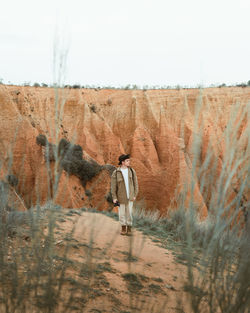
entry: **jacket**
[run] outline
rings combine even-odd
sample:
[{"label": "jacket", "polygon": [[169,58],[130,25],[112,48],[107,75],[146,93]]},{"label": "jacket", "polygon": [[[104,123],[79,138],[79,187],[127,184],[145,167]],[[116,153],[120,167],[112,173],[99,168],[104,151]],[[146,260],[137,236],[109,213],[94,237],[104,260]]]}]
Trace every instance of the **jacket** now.
[{"label": "jacket", "polygon": [[119,203],[123,204],[127,204],[128,200],[133,201],[134,197],[136,197],[138,193],[138,183],[137,176],[135,170],[130,167],[128,167],[129,187],[129,200],[127,197],[125,182],[120,167],[119,167],[112,173],[111,180],[111,192],[113,200],[117,199]]}]

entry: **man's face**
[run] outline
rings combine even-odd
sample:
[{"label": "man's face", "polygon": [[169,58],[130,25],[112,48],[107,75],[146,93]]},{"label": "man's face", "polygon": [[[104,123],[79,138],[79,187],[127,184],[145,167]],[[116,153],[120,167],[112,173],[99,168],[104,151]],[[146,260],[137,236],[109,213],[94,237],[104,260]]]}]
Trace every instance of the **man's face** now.
[{"label": "man's face", "polygon": [[130,159],[126,159],[126,160],[122,162],[124,166],[128,166],[126,167],[130,166]]}]

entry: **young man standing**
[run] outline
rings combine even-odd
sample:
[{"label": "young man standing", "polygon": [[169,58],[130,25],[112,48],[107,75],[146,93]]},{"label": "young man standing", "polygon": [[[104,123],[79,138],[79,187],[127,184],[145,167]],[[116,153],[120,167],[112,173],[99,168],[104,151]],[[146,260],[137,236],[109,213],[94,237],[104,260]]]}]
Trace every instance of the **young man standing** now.
[{"label": "young man standing", "polygon": [[122,227],[121,235],[131,235],[131,231],[133,219],[132,217],[133,207],[133,203],[137,197],[138,191],[138,183],[136,174],[135,170],[130,167],[130,154],[122,154],[119,158],[119,166],[113,173],[111,179],[111,192],[114,204],[115,203],[119,202],[120,206],[119,207],[119,220]]}]

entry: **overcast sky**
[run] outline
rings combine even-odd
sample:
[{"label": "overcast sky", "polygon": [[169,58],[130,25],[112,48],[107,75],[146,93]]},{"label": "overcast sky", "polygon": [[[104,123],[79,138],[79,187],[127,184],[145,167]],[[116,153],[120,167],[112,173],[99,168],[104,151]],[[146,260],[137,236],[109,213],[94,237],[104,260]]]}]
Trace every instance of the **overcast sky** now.
[{"label": "overcast sky", "polygon": [[53,73],[53,51],[56,37],[57,55],[68,51],[64,83],[87,85],[102,85],[123,86],[128,84],[147,85],[172,85],[192,86],[224,83],[229,84],[250,81],[250,0],[130,0],[123,1],[117,0],[81,0],[61,1],[45,0],[40,1],[30,0],[9,0],[1,2],[0,13],[0,78],[5,83],[23,84],[25,82],[52,83],[54,78]]}]

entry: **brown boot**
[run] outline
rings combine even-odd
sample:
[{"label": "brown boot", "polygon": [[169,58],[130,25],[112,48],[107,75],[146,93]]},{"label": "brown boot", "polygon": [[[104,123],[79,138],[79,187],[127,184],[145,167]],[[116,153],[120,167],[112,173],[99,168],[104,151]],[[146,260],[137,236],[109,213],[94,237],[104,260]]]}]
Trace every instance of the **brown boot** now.
[{"label": "brown boot", "polygon": [[122,225],[121,233],[119,234],[123,235],[126,235],[127,233],[126,225]]},{"label": "brown boot", "polygon": [[127,235],[130,236],[132,235],[132,227],[131,226],[127,226]]}]

